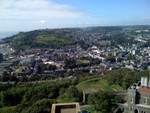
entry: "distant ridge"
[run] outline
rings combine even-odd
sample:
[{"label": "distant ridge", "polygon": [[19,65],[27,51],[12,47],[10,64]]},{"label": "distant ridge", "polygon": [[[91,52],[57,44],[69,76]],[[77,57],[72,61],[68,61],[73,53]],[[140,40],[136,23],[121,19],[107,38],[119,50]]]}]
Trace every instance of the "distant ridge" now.
[{"label": "distant ridge", "polygon": [[[143,25],[139,26],[141,25],[134,26],[101,26],[93,27],[75,28],[67,28],[49,29],[45,29],[35,30],[27,32],[20,32],[17,34],[3,39],[3,42],[7,43],[11,43],[12,47],[15,49],[19,49],[23,50],[33,48],[59,48],[65,45],[76,44],[78,43],[83,45],[86,40],[87,42],[87,36],[93,36],[90,34],[100,34],[115,33],[119,35],[118,36],[118,37],[123,36],[121,37],[125,37],[125,32],[131,32],[137,30],[148,29],[150,32],[150,26]],[[123,33],[121,34],[118,33]],[[109,38],[111,38],[110,36]]]}]

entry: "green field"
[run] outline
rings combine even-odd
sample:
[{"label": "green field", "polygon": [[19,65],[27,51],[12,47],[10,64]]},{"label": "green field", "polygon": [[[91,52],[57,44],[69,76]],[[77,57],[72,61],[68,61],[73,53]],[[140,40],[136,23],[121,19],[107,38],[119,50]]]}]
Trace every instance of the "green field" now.
[{"label": "green field", "polygon": [[40,35],[36,37],[35,42],[41,44],[39,43],[47,44],[51,44],[52,42],[55,43],[56,42],[62,44],[68,44],[72,43],[72,41],[64,38],[58,38],[52,35]]}]

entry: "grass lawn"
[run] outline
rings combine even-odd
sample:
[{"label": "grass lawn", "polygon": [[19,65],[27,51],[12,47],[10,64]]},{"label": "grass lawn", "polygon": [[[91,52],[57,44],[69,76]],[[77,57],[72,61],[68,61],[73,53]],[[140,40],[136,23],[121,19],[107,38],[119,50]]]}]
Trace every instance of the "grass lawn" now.
[{"label": "grass lawn", "polygon": [[95,78],[81,82],[76,86],[80,91],[87,89],[94,89],[99,90],[102,89],[100,90],[111,91],[124,91],[123,88],[117,85],[110,85],[108,80],[107,80],[102,77],[100,78]]}]

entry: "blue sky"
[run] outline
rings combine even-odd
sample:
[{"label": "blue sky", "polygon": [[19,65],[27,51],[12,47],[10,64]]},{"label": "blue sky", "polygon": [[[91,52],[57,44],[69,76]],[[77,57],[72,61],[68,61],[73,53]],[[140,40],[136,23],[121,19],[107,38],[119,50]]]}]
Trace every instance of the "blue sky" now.
[{"label": "blue sky", "polygon": [[99,26],[106,26],[127,25],[150,25],[150,0],[0,0],[0,31],[27,31],[36,29],[53,28],[75,27]]}]

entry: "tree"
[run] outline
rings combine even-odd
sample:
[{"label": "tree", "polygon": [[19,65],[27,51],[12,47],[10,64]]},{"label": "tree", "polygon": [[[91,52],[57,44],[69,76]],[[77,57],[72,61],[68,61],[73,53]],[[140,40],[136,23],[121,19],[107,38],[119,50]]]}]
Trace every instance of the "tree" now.
[{"label": "tree", "polygon": [[[124,78],[123,78],[123,86],[125,89],[129,88],[130,85],[132,85],[134,83],[134,79],[133,78],[134,75],[132,73],[129,73],[124,76]],[[133,75],[133,76],[132,75]]]},{"label": "tree", "polygon": [[17,77],[13,75],[13,76],[10,77],[9,81],[13,81],[18,82],[19,81]]},{"label": "tree", "polygon": [[111,62],[116,62],[116,60],[114,56],[108,56],[107,58],[106,56],[106,60],[105,58],[106,62],[110,61]]},{"label": "tree", "polygon": [[76,60],[74,59],[66,59],[65,62],[65,67],[68,68],[75,68],[76,66]]},{"label": "tree", "polygon": [[3,55],[4,54],[0,53],[0,62],[3,61]]},{"label": "tree", "polygon": [[104,92],[103,91],[93,94],[91,94],[88,99],[88,103],[92,105],[93,105],[94,109],[97,111],[101,111],[103,113],[110,113],[111,109],[111,99],[107,92]]},{"label": "tree", "polygon": [[51,70],[54,71],[57,69],[56,65],[53,65],[49,64],[48,66],[47,64],[47,69],[51,71]]},{"label": "tree", "polygon": [[123,84],[125,75],[131,75],[132,73],[132,71],[128,69],[124,68],[120,69],[113,70],[106,75],[106,77],[111,85],[114,84],[116,84],[123,87]]},{"label": "tree", "polygon": [[22,82],[27,82],[28,80],[28,79],[25,75],[21,75],[23,76],[19,77],[19,81]]},{"label": "tree", "polygon": [[63,92],[65,91],[61,91],[60,93],[64,93],[65,94],[61,94],[60,99],[60,100],[64,102],[64,101],[67,102],[80,102],[82,97],[82,95],[75,86],[70,86],[65,93]]},{"label": "tree", "polygon": [[133,55],[130,53],[126,55],[127,59],[130,60],[135,59],[135,55]]},{"label": "tree", "polygon": [[16,87],[9,89],[3,92],[2,93],[2,98],[4,106],[14,106],[21,103],[23,96],[24,92],[25,94],[26,89],[24,88],[14,88]]},{"label": "tree", "polygon": [[42,72],[42,67],[40,65],[36,65],[34,71],[35,74],[41,74]]},{"label": "tree", "polygon": [[4,71],[2,75],[2,81],[5,82],[9,80],[10,78],[10,77],[7,71]]}]

